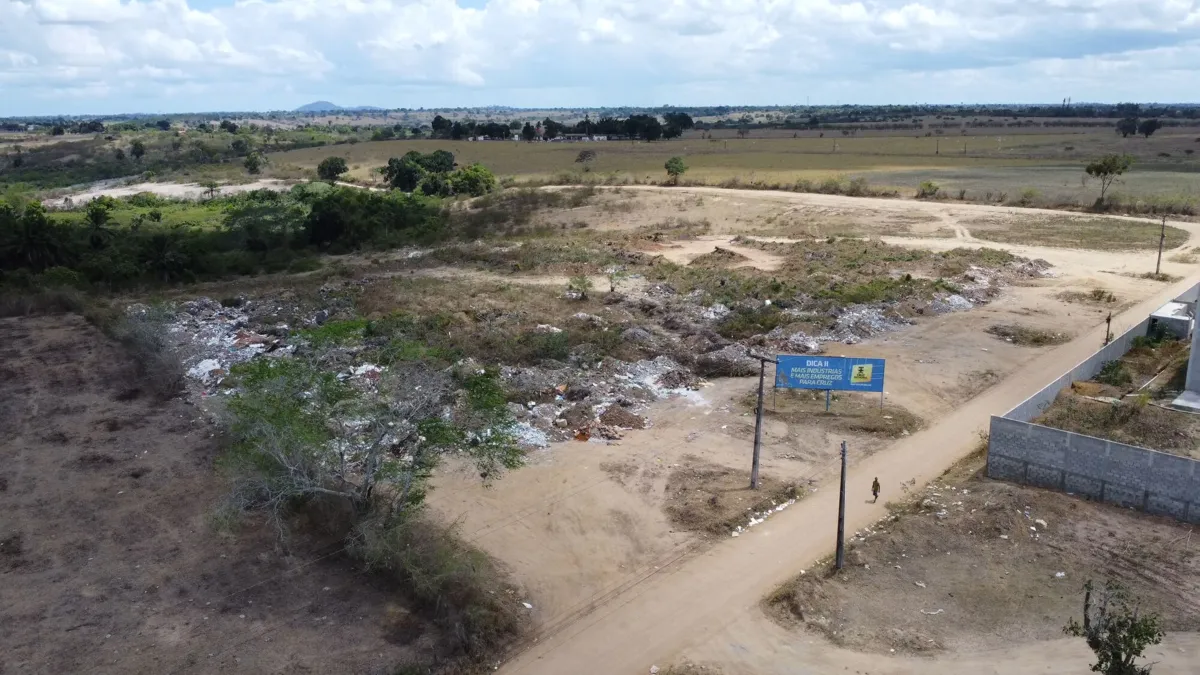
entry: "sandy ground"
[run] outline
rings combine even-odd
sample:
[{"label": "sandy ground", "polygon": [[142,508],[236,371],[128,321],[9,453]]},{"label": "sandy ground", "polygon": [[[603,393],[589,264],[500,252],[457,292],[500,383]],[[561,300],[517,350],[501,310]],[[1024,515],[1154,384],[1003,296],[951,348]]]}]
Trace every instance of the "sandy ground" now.
[{"label": "sandy ground", "polygon": [[[692,454],[716,464],[746,470],[753,424],[735,404],[754,386],[750,379],[719,381],[692,398],[653,405],[654,429],[630,432],[619,445],[564,444],[539,452],[530,466],[485,491],[472,484],[469,476],[443,472],[430,501],[436,510],[461,523],[465,534],[506,563],[530,589],[544,631],[539,642],[506,667],[506,673],[635,673],[685,657],[745,673],[794,673],[799,651],[806,662],[830,664],[810,672],[833,672],[857,665],[866,672],[908,672],[929,662],[867,658],[816,639],[808,646],[768,621],[756,604],[766,592],[826,552],[832,543],[836,491],[829,490],[839,435],[813,425],[767,420],[763,472],[778,478],[819,485],[817,492],[745,537],[713,543],[674,529],[662,512],[666,471]],[[1119,306],[1140,303],[1112,324],[1115,331],[1135,322],[1184,288],[1133,277],[1154,267],[1154,253],[1092,251],[978,242],[959,221],[985,213],[1017,218],[1031,211],[955,204],[697,188],[667,190],[650,188],[649,206],[603,211],[603,201],[589,219],[596,229],[643,230],[666,217],[710,220],[709,235],[665,245],[661,253],[682,264],[721,246],[748,256],[750,264],[769,270],[779,259],[754,248],[731,243],[734,233],[763,230],[748,223],[752,209],[829,208],[859,229],[846,235],[884,234],[888,243],[936,250],[983,245],[1052,262],[1056,276],[1011,288],[990,304],[967,312],[922,319],[917,325],[852,346],[831,345],[832,354],[883,356],[889,360],[888,400],[927,420],[931,427],[895,442],[866,437],[850,439],[854,461],[851,483],[869,484],[871,475],[885,476],[888,483],[929,479],[974,447],[989,415],[1007,409],[1095,349],[1103,340],[1103,318],[1113,308],[1068,304],[1057,298],[1061,293],[1103,287],[1120,297]],[[1056,349],[1029,349],[1005,343],[982,332],[991,323],[1015,323],[1070,333],[1076,340]],[[961,672],[986,657],[948,653],[934,672]],[[850,507],[853,528],[883,515],[882,504]],[[1192,276],[1195,266],[1165,262],[1164,272]],[[1048,651],[1041,642],[1027,647],[1030,668]],[[611,470],[614,463],[634,465],[632,481]],[[1196,235],[1200,226],[1172,223]],[[1079,671],[1063,659],[1063,672]]]},{"label": "sandy ground", "polygon": [[[148,192],[163,197],[177,199],[199,199],[207,195],[207,189],[196,183],[172,183],[168,182],[158,183],[145,182],[128,185],[108,185],[93,187],[61,197],[44,200],[44,205],[49,208],[62,208],[72,203],[76,204],[88,202],[102,196],[109,196],[115,198],[126,197],[144,192]],[[264,179],[249,183],[221,185],[217,193],[226,195],[264,189],[283,191],[291,188],[294,182],[271,179]]]}]

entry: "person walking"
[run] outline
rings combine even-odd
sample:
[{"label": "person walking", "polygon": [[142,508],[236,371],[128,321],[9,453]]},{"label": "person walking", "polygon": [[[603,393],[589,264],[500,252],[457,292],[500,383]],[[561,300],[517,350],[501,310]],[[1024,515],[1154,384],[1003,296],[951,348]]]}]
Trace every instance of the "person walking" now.
[{"label": "person walking", "polygon": [[880,484],[877,477],[873,481],[871,488],[873,496],[873,503],[877,502],[880,490]]}]

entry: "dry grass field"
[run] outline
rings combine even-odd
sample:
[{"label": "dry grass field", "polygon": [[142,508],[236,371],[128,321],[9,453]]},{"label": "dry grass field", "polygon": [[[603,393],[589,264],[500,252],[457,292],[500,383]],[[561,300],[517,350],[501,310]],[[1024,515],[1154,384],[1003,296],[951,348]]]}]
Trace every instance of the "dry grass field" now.
[{"label": "dry grass field", "polygon": [[[501,177],[520,182],[550,181],[628,183],[665,181],[664,164],[670,156],[683,156],[689,168],[684,180],[698,184],[790,184],[802,180],[818,182],[832,178],[864,177],[872,187],[895,189],[907,197],[926,179],[939,183],[942,197],[992,202],[1027,202],[1031,205],[1089,205],[1100,195],[1097,183],[1085,179],[1083,168],[1089,160],[1108,152],[1129,153],[1135,157],[1134,169],[1113,187],[1113,194],[1124,200],[1145,200],[1151,203],[1200,203],[1200,161],[1195,153],[1200,147],[1196,130],[1163,131],[1149,138],[1122,138],[1105,129],[1076,133],[1043,133],[924,136],[844,136],[827,131],[825,137],[765,131],[744,138],[700,138],[695,132],[679,140],[659,142],[530,143],[415,140],[369,142],[297,150],[270,155],[273,171],[313,170],[323,158],[335,155],[347,159],[351,179],[370,183],[380,181],[374,170],[409,151],[451,150],[461,165],[480,161]],[[597,156],[586,169],[574,160],[582,149],[596,150]]]}]

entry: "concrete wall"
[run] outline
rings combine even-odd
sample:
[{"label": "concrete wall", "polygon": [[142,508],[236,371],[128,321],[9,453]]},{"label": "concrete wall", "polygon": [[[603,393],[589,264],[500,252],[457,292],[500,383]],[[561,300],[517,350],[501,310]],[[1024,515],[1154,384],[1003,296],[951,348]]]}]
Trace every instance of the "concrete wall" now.
[{"label": "concrete wall", "polygon": [[1067,492],[1193,523],[1200,524],[1200,462],[1186,458],[1015,420],[993,416],[991,422],[986,474],[992,478]]},{"label": "concrete wall", "polygon": [[1185,389],[1192,392],[1200,393],[1200,311],[1196,311],[1195,321],[1197,326],[1193,329],[1189,360],[1185,377]]}]

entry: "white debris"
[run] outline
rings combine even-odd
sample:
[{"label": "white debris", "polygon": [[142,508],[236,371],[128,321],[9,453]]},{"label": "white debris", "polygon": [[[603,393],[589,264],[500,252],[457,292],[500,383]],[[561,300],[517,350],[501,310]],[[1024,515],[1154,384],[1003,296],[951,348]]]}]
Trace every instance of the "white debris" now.
[{"label": "white debris", "polygon": [[942,614],[944,611],[944,609],[937,609],[939,610],[932,611],[920,610],[922,614],[934,616],[935,615]]},{"label": "white debris", "polygon": [[536,327],[534,332],[541,333],[549,333],[554,334],[564,332],[560,328],[547,324],[538,324]]},{"label": "white debris", "polygon": [[1054,575],[1055,578],[1060,579],[1065,578],[1066,576],[1065,572],[1058,571]]},{"label": "white debris", "polygon": [[931,310],[935,313],[940,314],[973,309],[974,305],[969,299],[957,294],[953,294],[943,297],[935,298],[930,305]]},{"label": "white debris", "polygon": [[914,585],[923,589],[927,587],[925,583],[918,581],[913,583],[915,584]]},{"label": "white debris", "polygon": [[350,370],[351,375],[355,377],[365,377],[369,379],[375,379],[384,368],[374,364],[367,363],[359,366],[353,367]]},{"label": "white debris", "polygon": [[187,375],[192,378],[198,380],[204,384],[219,383],[220,378],[213,375],[224,370],[222,365],[217,359],[204,359],[188,370]]},{"label": "white debris", "polygon": [[549,444],[549,439],[545,432],[533,426],[526,422],[519,422],[512,427],[512,433],[519,444],[537,448],[546,448]]},{"label": "white debris", "polygon": [[533,605],[527,602],[522,602],[522,605],[527,609],[533,609]]},{"label": "white debris", "polygon": [[657,675],[660,671],[659,667],[655,665],[652,665],[649,671],[650,675]]},{"label": "white debris", "polygon": [[728,307],[721,303],[717,303],[703,310],[701,314],[702,318],[708,321],[716,322],[725,318],[733,311]]},{"label": "white debris", "polygon": [[1039,526],[1044,529],[1048,528],[1048,522],[1042,519],[1035,519],[1034,522]]}]

